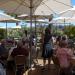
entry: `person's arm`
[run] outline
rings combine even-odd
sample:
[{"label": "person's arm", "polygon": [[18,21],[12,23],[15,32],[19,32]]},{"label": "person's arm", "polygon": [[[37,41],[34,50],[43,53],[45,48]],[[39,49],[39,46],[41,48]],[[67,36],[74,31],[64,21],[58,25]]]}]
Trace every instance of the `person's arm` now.
[{"label": "person's arm", "polygon": [[13,57],[16,55],[17,55],[18,52],[16,52],[15,48],[14,48],[11,54],[12,58]]},{"label": "person's arm", "polygon": [[68,54],[69,56],[73,56],[73,51],[70,49],[68,49]]},{"label": "person's arm", "polygon": [[9,49],[9,55],[8,53],[9,57],[13,51],[14,47],[11,47],[10,51]]},{"label": "person's arm", "polygon": [[60,56],[59,55],[59,50],[58,52],[59,48],[56,48],[56,57]]},{"label": "person's arm", "polygon": [[68,49],[67,54],[68,54],[68,58],[71,59],[73,57],[73,53],[71,49]]}]

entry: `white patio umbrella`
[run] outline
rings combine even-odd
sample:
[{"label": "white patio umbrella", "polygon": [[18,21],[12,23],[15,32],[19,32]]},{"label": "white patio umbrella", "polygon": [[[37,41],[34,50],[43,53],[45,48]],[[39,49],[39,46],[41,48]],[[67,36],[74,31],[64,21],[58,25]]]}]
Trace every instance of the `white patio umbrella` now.
[{"label": "white patio umbrella", "polygon": [[4,13],[0,13],[0,22],[5,22],[6,24],[6,38],[7,36],[7,23],[11,23],[16,22],[14,23],[19,22],[21,21],[19,20],[14,18]]},{"label": "white patio umbrella", "polygon": [[[52,12],[53,11],[54,12],[64,11],[64,10],[71,8],[73,6],[71,5],[71,0],[67,0],[65,1],[65,0],[0,0],[0,9],[4,10],[5,12],[7,12],[7,13],[15,13],[15,14],[28,14],[29,15],[30,14],[30,9],[33,9],[33,11],[32,12],[34,12],[35,11],[36,14],[40,14],[41,13],[41,11],[45,11],[45,13],[49,14],[49,15],[51,14],[50,11]],[[36,10],[36,8],[38,9]],[[38,6],[39,6],[39,7]],[[37,7],[38,7],[38,8]],[[35,10],[36,10],[36,11]],[[45,14],[44,14],[45,15]]]}]

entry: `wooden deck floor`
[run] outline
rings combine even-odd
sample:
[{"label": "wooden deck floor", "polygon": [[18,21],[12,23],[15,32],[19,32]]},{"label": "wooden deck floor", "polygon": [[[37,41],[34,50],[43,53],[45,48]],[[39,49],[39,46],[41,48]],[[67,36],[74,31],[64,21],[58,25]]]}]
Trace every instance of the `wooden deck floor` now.
[{"label": "wooden deck floor", "polygon": [[[31,69],[29,69],[22,75],[58,75],[58,71],[55,67],[54,64],[51,63],[50,68],[49,70],[46,65],[46,69],[44,70],[42,70],[42,63],[43,65],[42,59],[39,59],[38,62],[40,64]],[[11,70],[7,70],[7,75],[15,75],[15,72]]]}]

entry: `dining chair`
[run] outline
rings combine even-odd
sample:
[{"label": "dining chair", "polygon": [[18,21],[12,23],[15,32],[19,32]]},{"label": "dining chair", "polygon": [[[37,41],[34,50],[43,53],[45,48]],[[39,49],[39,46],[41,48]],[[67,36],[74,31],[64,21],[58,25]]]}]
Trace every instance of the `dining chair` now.
[{"label": "dining chair", "polygon": [[[18,71],[19,68],[20,70],[21,71],[21,70],[25,71],[25,63],[26,59],[25,61],[25,55],[19,55],[15,56],[15,65],[16,71],[15,69],[15,75],[16,75],[16,74]],[[22,73],[23,72],[21,72],[21,73]]]}]

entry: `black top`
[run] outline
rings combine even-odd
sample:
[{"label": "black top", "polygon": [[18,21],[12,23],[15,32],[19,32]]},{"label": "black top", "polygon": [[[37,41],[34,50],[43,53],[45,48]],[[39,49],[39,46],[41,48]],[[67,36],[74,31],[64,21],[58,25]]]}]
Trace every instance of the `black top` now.
[{"label": "black top", "polygon": [[50,34],[45,34],[44,40],[44,44],[47,44],[51,38],[53,36]]},{"label": "black top", "polygon": [[6,54],[7,53],[7,49],[4,47],[6,46],[0,45],[0,56]]}]

